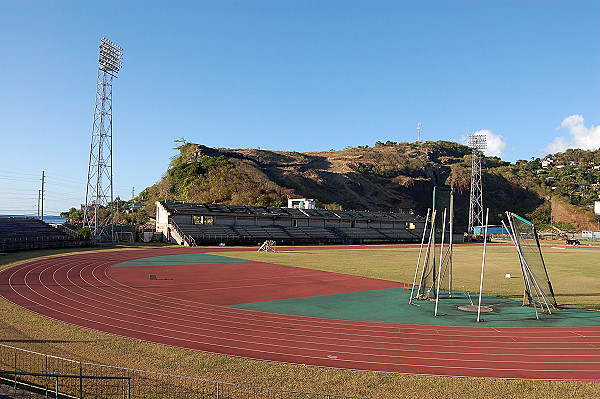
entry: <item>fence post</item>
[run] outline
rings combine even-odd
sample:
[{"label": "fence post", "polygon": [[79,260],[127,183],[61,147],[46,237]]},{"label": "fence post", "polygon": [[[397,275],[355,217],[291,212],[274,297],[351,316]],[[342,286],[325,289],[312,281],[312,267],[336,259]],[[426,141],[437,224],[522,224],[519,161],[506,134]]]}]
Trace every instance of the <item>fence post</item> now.
[{"label": "fence post", "polygon": [[122,370],[121,375],[123,377],[122,382],[122,399],[125,399],[125,371],[122,367],[121,372]]},{"label": "fence post", "polygon": [[[14,367],[13,369],[16,373],[17,369],[17,349],[15,348],[13,348],[14,358]],[[14,386],[16,389],[17,383],[17,374],[14,374]]]},{"label": "fence post", "polygon": [[[45,397],[48,397],[48,391],[49,387],[50,377],[46,376],[45,381]],[[46,353],[45,358],[45,373],[48,374],[49,374],[49,365],[48,356]]]},{"label": "fence post", "polygon": [[81,360],[79,363],[79,376],[80,374],[79,383],[79,398],[82,399],[83,397],[83,368]]},{"label": "fence post", "polygon": [[218,381],[216,383],[216,399],[219,399],[220,397],[220,385]]},{"label": "fence post", "polygon": [[58,399],[58,387],[59,383],[58,382],[59,379],[58,375],[55,379],[55,398]]}]

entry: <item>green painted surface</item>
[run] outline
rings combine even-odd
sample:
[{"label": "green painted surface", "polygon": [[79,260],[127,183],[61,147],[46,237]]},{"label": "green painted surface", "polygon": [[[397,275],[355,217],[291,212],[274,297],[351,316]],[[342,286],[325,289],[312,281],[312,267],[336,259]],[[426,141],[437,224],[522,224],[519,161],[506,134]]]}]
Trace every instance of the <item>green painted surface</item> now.
[{"label": "green painted surface", "polygon": [[152,257],[136,259],[116,264],[114,267],[148,266],[169,265],[201,264],[233,263],[246,263],[253,262],[248,260],[201,253],[195,254],[185,254],[169,255]]},{"label": "green painted surface", "polygon": [[[408,304],[410,291],[402,288],[387,289],[270,301],[234,305],[229,307],[283,314],[358,321],[449,326],[506,327],[554,327],[577,326],[600,326],[600,312],[580,309],[559,309],[550,314],[540,313],[539,320],[535,319],[534,308],[521,306],[521,301],[487,296],[482,297],[482,305],[494,308],[492,313],[482,313],[483,322],[477,322],[477,313],[461,311],[457,307],[470,304],[468,297],[462,293],[456,293],[453,298],[440,299],[438,317],[434,316],[435,301],[414,301],[418,306]],[[477,305],[478,296],[471,295],[471,300]]]}]

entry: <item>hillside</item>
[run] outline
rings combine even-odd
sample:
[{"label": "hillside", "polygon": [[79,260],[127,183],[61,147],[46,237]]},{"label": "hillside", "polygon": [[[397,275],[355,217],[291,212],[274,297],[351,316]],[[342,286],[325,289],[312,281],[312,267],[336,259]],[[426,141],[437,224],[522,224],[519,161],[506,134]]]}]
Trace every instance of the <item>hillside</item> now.
[{"label": "hillside", "polygon": [[[452,186],[456,191],[456,224],[467,225],[471,162],[471,152],[469,148],[458,143],[439,141],[419,143],[378,142],[374,147],[365,146],[347,148],[343,150],[306,153],[274,151],[255,149],[218,149],[190,143],[182,145],[161,180],[141,193],[138,199],[151,206],[156,200],[174,200],[194,202],[275,206],[286,205],[288,197],[305,197],[317,199],[320,207],[332,209],[361,209],[387,211],[413,210],[424,215],[431,204],[432,188],[437,185]],[[573,215],[580,214],[579,225],[585,228],[593,219],[589,207],[599,194],[589,188],[600,180],[600,171],[593,168],[595,162],[600,162],[598,154],[574,151],[547,157],[552,163],[542,167],[543,160],[519,161],[514,165],[495,157],[486,157],[483,162],[484,207],[490,207],[491,223],[498,223],[506,209],[530,217],[539,223],[550,225],[550,209],[558,209],[556,223],[573,221]],[[585,162],[586,173],[577,168],[582,168]]]}]

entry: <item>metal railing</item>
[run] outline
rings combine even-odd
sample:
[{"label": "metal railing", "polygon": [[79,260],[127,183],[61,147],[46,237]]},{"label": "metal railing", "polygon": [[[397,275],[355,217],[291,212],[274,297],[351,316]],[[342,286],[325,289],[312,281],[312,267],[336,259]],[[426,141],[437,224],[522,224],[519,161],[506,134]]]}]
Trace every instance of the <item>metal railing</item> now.
[{"label": "metal railing", "polygon": [[0,382],[28,387],[52,398],[139,399],[161,398],[178,399],[196,398],[201,399],[352,399],[369,399],[361,397],[295,391],[251,386],[197,378],[82,362],[35,352],[0,344]]},{"label": "metal railing", "polygon": [[172,230],[173,230],[179,235],[181,240],[189,246],[196,246],[196,242],[194,238],[191,236],[184,233],[178,225],[174,221],[170,221],[169,224]]},{"label": "metal railing", "polygon": [[[30,391],[52,398],[83,398],[85,393],[85,397],[94,398],[102,398],[106,397],[113,398],[130,399],[131,377],[98,376],[78,375],[47,373],[21,372],[9,370],[0,370],[0,380],[10,384],[15,388]],[[72,386],[73,384],[63,382],[66,380],[74,380],[79,382],[79,389],[76,396],[64,392],[63,386]],[[98,384],[94,384],[96,389],[90,391],[90,384],[84,383],[84,381],[91,380],[103,380],[99,390]],[[41,377],[41,381],[38,383],[31,382],[32,377]],[[107,384],[108,381],[116,381],[116,384]],[[13,376],[12,380],[7,376]]]},{"label": "metal railing", "polygon": [[46,236],[36,236],[14,237],[5,237],[0,239],[0,243],[18,243],[37,242],[60,241],[74,241],[75,239],[74,237],[65,235],[48,235]]}]

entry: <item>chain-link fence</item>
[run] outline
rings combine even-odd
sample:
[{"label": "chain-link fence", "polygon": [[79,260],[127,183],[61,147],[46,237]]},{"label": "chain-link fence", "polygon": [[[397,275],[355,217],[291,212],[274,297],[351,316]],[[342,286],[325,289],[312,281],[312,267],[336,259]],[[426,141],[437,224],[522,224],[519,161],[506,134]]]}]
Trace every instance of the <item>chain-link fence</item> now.
[{"label": "chain-link fence", "polygon": [[44,397],[55,398],[132,399],[166,398],[173,399],[195,398],[200,399],[349,399],[368,399],[364,398],[329,394],[312,393],[248,386],[223,382],[96,364],[86,363],[48,355],[0,344],[0,383],[36,392]]}]

